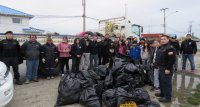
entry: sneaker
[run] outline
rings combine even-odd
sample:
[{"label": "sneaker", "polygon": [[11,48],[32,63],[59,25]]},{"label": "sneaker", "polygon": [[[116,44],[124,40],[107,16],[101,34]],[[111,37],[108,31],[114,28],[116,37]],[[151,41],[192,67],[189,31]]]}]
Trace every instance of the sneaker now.
[{"label": "sneaker", "polygon": [[26,79],[25,84],[29,84],[30,82],[31,81],[27,80]]},{"label": "sneaker", "polygon": [[23,84],[22,81],[18,80],[16,80],[16,84],[18,85],[22,85]]},{"label": "sneaker", "polygon": [[194,75],[195,71],[196,70],[191,70],[191,74],[192,72]]},{"label": "sneaker", "polygon": [[161,97],[160,99],[159,97],[159,102],[165,102],[163,103],[171,102],[171,99],[167,99],[163,97]]},{"label": "sneaker", "polygon": [[45,79],[50,80],[50,77],[48,77]]},{"label": "sneaker", "polygon": [[39,80],[37,79],[33,79],[34,82],[39,82]]},{"label": "sneaker", "polygon": [[51,76],[51,79],[54,79],[54,76]]},{"label": "sneaker", "polygon": [[155,93],[155,96],[158,97],[164,97],[159,93]]}]

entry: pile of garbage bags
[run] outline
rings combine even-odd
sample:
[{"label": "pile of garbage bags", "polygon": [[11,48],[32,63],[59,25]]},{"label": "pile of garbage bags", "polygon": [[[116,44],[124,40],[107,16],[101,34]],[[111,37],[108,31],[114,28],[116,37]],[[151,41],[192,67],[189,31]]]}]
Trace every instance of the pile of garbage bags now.
[{"label": "pile of garbage bags", "polygon": [[144,71],[140,66],[141,65],[134,65],[134,64],[123,59],[116,59],[114,64],[115,66],[111,69],[104,65],[101,65],[97,67],[92,70],[84,71],[82,71],[76,75],[74,74],[65,75],[61,80],[58,89],[58,94],[57,101],[55,107],[56,107],[73,104],[75,103],[79,103],[86,106],[87,107],[119,107],[120,105],[130,101],[134,101],[138,106],[139,107],[160,107],[160,106],[157,102],[151,101],[150,102],[150,97],[147,91],[143,88],[142,88],[145,84],[146,75]]}]

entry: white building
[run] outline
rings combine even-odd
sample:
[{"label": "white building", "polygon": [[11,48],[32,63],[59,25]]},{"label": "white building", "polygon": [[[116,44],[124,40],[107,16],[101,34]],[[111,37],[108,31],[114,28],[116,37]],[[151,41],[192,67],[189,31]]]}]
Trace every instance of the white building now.
[{"label": "white building", "polygon": [[37,34],[41,34],[45,32],[44,30],[37,29],[29,26],[29,20],[33,18],[34,16],[23,12],[0,5],[0,33],[2,34],[6,32],[7,31],[13,31],[15,35],[16,34],[28,34],[32,33]]}]

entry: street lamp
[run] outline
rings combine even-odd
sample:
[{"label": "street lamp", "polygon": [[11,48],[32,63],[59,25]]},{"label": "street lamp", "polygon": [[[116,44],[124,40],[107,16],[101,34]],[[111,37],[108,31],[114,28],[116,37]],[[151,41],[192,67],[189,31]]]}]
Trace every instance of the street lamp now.
[{"label": "street lamp", "polygon": [[166,12],[165,11],[170,8],[163,8],[160,10],[164,12],[164,25],[163,23],[164,30],[164,34],[166,34]]}]

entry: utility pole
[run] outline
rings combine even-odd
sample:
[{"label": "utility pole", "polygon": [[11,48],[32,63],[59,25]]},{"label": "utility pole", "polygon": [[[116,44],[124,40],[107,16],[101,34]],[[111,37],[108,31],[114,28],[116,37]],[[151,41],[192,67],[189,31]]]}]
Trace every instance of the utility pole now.
[{"label": "utility pole", "polygon": [[83,19],[83,32],[87,31],[86,30],[86,1],[84,0],[82,0],[83,10],[83,17],[82,15]]},{"label": "utility pole", "polygon": [[189,30],[188,32],[191,36],[192,34],[192,25],[193,21],[188,22],[190,23]]},{"label": "utility pole", "polygon": [[164,34],[166,34],[166,10],[170,8],[163,8],[160,10],[164,12],[164,25],[163,23],[164,30]]}]

